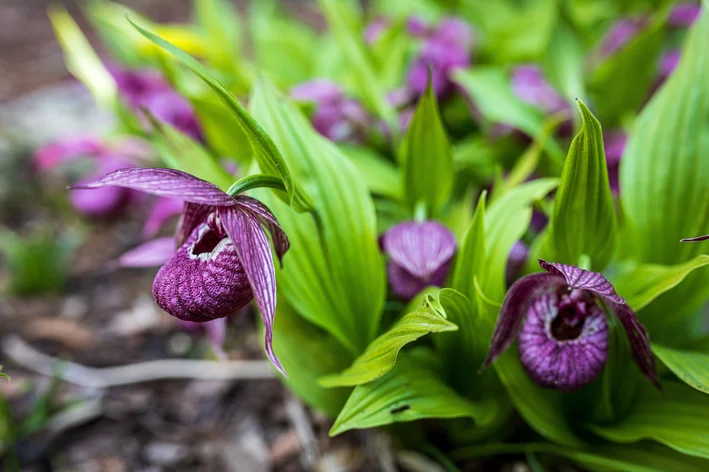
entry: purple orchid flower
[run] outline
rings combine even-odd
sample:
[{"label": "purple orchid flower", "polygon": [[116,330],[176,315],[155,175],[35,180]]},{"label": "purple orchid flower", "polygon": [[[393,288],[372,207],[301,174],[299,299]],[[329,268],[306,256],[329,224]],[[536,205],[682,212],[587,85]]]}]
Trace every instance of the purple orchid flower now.
[{"label": "purple orchid flower", "polygon": [[[285,372],[272,347],[273,327],[276,304],[276,283],[273,258],[265,229],[270,232],[276,254],[280,261],[289,247],[288,238],[269,209],[257,200],[243,195],[231,196],[210,183],[178,170],[156,168],[131,168],[114,172],[94,182],[75,187],[81,189],[98,189],[108,187],[128,188],[162,197],[181,199],[186,202],[176,235],[177,249],[157,273],[153,285],[153,296],[160,307],[170,314],[185,321],[206,322],[230,315],[255,299],[265,328],[265,347],[268,358],[285,376]],[[131,259],[134,263],[140,255],[134,252]]]},{"label": "purple orchid flower", "polygon": [[679,241],[682,242],[698,242],[702,241],[709,240],[709,235],[706,235],[702,236],[689,238],[685,238]]},{"label": "purple orchid flower", "polygon": [[158,198],[152,205],[141,232],[143,238],[149,239],[153,238],[157,235],[161,228],[167,221],[176,216],[181,214],[185,203],[181,199],[167,198]]},{"label": "purple orchid flower", "polygon": [[521,272],[525,265],[529,254],[528,246],[522,241],[518,240],[513,246],[508,257],[506,268],[506,280],[508,285],[511,285]]},{"label": "purple orchid flower", "polygon": [[428,81],[428,72],[431,68],[433,90],[439,98],[447,96],[455,89],[449,78],[450,73],[456,69],[468,67],[471,63],[471,56],[470,51],[473,41],[473,32],[471,27],[461,19],[449,18],[440,22],[432,33],[425,39],[420,53],[414,60],[409,70],[407,78],[407,86],[415,95],[420,96],[425,92]]},{"label": "purple orchid flower", "polygon": [[432,285],[441,286],[444,282],[450,268],[450,262],[456,250],[456,241],[454,235],[443,225],[434,221],[417,222],[411,221],[398,224],[389,229],[383,236],[381,241],[382,249],[389,255],[388,268],[389,279],[393,292],[398,296],[407,300],[412,298],[426,287]]},{"label": "purple orchid flower", "polygon": [[68,161],[74,160],[81,157],[94,157],[100,154],[104,150],[104,146],[100,139],[92,135],[87,135],[81,134],[60,138],[38,149],[35,153],[33,163],[36,170],[40,172],[48,171],[55,168]]},{"label": "purple orchid flower", "polygon": [[144,69],[136,70],[126,69],[114,66],[109,69],[116,82],[120,95],[131,108],[138,111],[142,108],[146,109],[157,118],[199,141],[203,140],[202,131],[191,104],[183,97],[178,94],[163,78],[160,73],[154,70]]},{"label": "purple orchid flower", "polygon": [[511,81],[513,93],[520,99],[525,102],[541,109],[547,114],[552,114],[560,112],[570,112],[571,107],[568,103],[549,83],[544,76],[541,68],[535,65],[523,65],[515,68],[512,73]]},{"label": "purple orchid flower", "polygon": [[690,28],[699,16],[701,11],[701,8],[699,4],[689,3],[682,3],[674,6],[670,12],[668,20],[668,24],[671,26],[681,28]]},{"label": "purple orchid flower", "polygon": [[366,128],[368,117],[365,111],[357,101],[347,98],[338,84],[326,79],[316,79],[296,86],[291,90],[290,95],[298,101],[311,103],[315,105],[315,110],[311,118],[314,129],[327,138],[336,142],[359,142],[362,138],[362,130]]},{"label": "purple orchid flower", "polygon": [[647,18],[641,17],[639,18],[624,18],[617,21],[610,29],[601,43],[600,50],[602,56],[607,57],[612,55],[624,46],[641,31],[647,22]]},{"label": "purple orchid flower", "polygon": [[608,348],[608,328],[601,302],[614,312],[628,336],[633,356],[642,373],[650,379],[657,388],[661,389],[647,332],[632,310],[603,275],[568,265],[548,262],[540,259],[539,264],[548,273],[535,273],[519,279],[509,290],[499,314],[488,354],[482,369],[487,367],[517,339],[521,363],[532,380],[543,388],[550,388],[565,392],[577,390],[589,384],[602,370],[607,360]]}]

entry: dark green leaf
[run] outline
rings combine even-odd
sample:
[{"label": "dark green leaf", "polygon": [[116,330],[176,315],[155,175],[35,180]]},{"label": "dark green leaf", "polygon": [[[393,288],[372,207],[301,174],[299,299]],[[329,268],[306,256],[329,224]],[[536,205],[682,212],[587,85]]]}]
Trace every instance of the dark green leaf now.
[{"label": "dark green leaf", "polygon": [[403,164],[405,195],[412,211],[419,204],[424,204],[430,217],[435,217],[443,205],[448,202],[453,186],[454,173],[451,146],[445,129],[441,119],[435,94],[429,81],[426,91],[419,101],[403,141],[402,145],[401,160]]},{"label": "dark green leaf", "polygon": [[631,443],[646,439],[653,439],[685,454],[709,459],[709,437],[706,433],[706,426],[709,421],[709,402],[704,394],[679,383],[667,382],[664,385],[664,394],[651,388],[643,389],[630,414],[615,425],[587,425],[590,429],[607,439],[621,443]]},{"label": "dark green leaf", "polygon": [[348,430],[369,428],[399,422],[407,422],[427,418],[447,418],[470,417],[483,424],[495,414],[493,404],[482,403],[476,404],[461,397],[443,383],[433,372],[419,362],[411,359],[402,353],[395,367],[386,375],[373,382],[357,386],[348,399],[330,431],[331,437]]},{"label": "dark green leaf", "polygon": [[394,367],[400,350],[406,345],[430,333],[440,333],[454,331],[458,329],[456,325],[444,317],[433,308],[431,296],[426,298],[416,310],[403,316],[393,327],[370,343],[364,353],[357,358],[353,364],[342,372],[320,379],[320,384],[326,387],[343,386],[353,386],[370,382],[383,376]]},{"label": "dark green leaf", "polygon": [[593,270],[601,271],[611,259],[615,247],[617,228],[614,204],[609,184],[603,141],[602,130],[600,124],[582,102],[578,101],[583,120],[582,128],[572,142],[562,172],[561,180],[554,200],[555,204],[553,210],[546,239],[552,260],[567,264],[577,264],[580,257],[585,254],[590,257]]},{"label": "dark green leaf", "polygon": [[654,343],[652,347],[655,354],[677,377],[688,385],[704,393],[709,393],[709,353],[690,350],[683,350],[667,347]]},{"label": "dark green leaf", "polygon": [[151,32],[131,21],[135,28],[151,41],[166,51],[204,80],[211,89],[216,93],[233,115],[235,122],[245,133],[254,149],[256,159],[264,173],[278,176],[282,179],[292,206],[299,211],[308,211],[312,209],[312,203],[309,197],[293,180],[280,152],[271,138],[252,117],[229,90],[215,78],[196,60],[185,52]]}]

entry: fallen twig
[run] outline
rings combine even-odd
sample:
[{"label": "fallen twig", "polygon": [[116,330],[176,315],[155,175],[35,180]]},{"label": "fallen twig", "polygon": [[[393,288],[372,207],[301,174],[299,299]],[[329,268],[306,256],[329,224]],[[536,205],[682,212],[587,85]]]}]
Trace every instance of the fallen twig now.
[{"label": "fallen twig", "polygon": [[[9,335],[2,340],[2,349],[5,355],[17,365],[47,376],[55,375],[63,381],[91,388],[103,388],[166,379],[197,379],[246,380],[269,379],[274,378],[274,372],[267,361],[250,360],[246,361],[215,361],[168,359],[144,362],[115,367],[93,368],[45,354],[37,350],[16,335]],[[59,362],[61,369],[55,368]]]},{"label": "fallen twig", "polygon": [[320,452],[318,447],[317,440],[312,429],[311,423],[306,411],[301,402],[291,395],[288,395],[285,401],[285,411],[291,423],[302,448],[301,459],[301,463],[307,470],[311,470],[316,462],[320,457]]}]

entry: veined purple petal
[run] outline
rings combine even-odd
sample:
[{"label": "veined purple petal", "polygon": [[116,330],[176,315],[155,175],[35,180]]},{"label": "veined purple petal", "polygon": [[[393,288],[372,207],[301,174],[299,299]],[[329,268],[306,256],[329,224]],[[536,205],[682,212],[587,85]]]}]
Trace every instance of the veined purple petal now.
[{"label": "veined purple petal", "polygon": [[412,221],[398,224],[389,229],[382,238],[382,248],[389,255],[390,259],[413,275],[425,281],[429,280],[434,272],[451,259],[456,250],[456,241],[454,235],[443,225],[435,221],[416,222]]},{"label": "veined purple petal", "polygon": [[590,305],[581,326],[573,333],[574,337],[559,338],[555,335],[554,326],[559,315],[558,310],[559,299],[556,293],[548,293],[535,298],[526,313],[526,317],[518,339],[518,349],[522,365],[534,382],[544,388],[551,388],[564,392],[570,392],[586,386],[601,372],[607,360],[608,340],[608,330],[604,312],[596,305]]},{"label": "veined purple petal", "polygon": [[642,373],[649,378],[658,389],[662,390],[661,384],[656,369],[654,356],[652,352],[649,336],[646,329],[639,321],[633,310],[626,304],[610,303],[610,306],[622,324],[628,338],[633,356]]},{"label": "veined purple petal", "polygon": [[625,299],[617,294],[613,286],[602,274],[582,269],[571,265],[549,262],[539,259],[539,263],[542,268],[550,273],[560,275],[564,277],[568,286],[575,289],[587,290],[596,293],[606,300],[613,303],[620,304],[625,304]]},{"label": "veined purple petal", "polygon": [[486,368],[509,347],[517,335],[522,321],[530,305],[536,298],[545,293],[553,292],[565,284],[563,277],[554,274],[534,273],[521,278],[512,285],[509,289],[500,311],[495,327],[487,356],[482,366],[481,371]]},{"label": "veined purple petal", "polygon": [[250,302],[253,297],[250,283],[231,239],[215,228],[205,223],[194,230],[191,236],[161,268],[156,275],[153,285],[153,295],[158,305],[173,316],[183,320],[195,322],[205,322],[230,315]]},{"label": "veined purple petal", "polygon": [[668,25],[675,27],[690,27],[694,23],[701,13],[701,8],[699,4],[693,3],[684,3],[673,6],[668,19]]},{"label": "veined purple petal", "polygon": [[276,218],[267,206],[254,198],[242,195],[236,197],[239,206],[248,210],[255,214],[270,233],[274,246],[275,251],[282,266],[282,259],[284,255],[288,250],[290,246],[289,240],[285,232],[281,227]]},{"label": "veined purple petal", "polygon": [[214,206],[185,202],[183,209],[182,214],[178,223],[175,237],[177,246],[182,245],[187,238],[191,235],[195,228],[205,222],[210,214],[214,212],[215,208]]},{"label": "veined purple petal", "polygon": [[116,267],[158,267],[164,264],[174,255],[176,251],[174,238],[170,237],[162,237],[147,242],[140,245],[133,249],[126,252],[115,261]]},{"label": "veined purple petal", "polygon": [[187,202],[218,206],[236,206],[236,201],[213,184],[178,170],[162,168],[129,168],[113,172],[94,182],[71,187],[73,189],[91,189],[109,186],[115,186],[129,188],[158,196],[182,199]]},{"label": "veined purple petal", "polygon": [[147,217],[141,232],[143,238],[152,238],[156,236],[163,225],[172,217],[181,214],[185,205],[183,201],[179,199],[169,198],[158,198],[153,204]]},{"label": "veined purple petal", "polygon": [[702,241],[709,240],[709,235],[706,235],[702,236],[689,238],[685,238],[679,241],[682,242],[697,242]]},{"label": "veined purple petal", "polygon": [[265,347],[268,358],[278,370],[287,376],[273,349],[272,343],[276,304],[276,283],[274,263],[268,239],[259,219],[255,214],[248,210],[244,210],[238,207],[221,207],[217,210],[225,230],[232,240],[249,281],[255,299],[265,328]]}]

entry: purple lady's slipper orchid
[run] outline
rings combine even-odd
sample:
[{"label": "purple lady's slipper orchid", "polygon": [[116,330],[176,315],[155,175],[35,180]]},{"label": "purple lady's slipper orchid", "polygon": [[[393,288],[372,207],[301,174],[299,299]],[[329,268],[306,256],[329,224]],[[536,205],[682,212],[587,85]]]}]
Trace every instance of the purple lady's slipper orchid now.
[{"label": "purple lady's slipper orchid", "polygon": [[[153,294],[158,305],[170,314],[185,321],[206,322],[230,315],[255,299],[265,327],[265,345],[267,356],[280,371],[285,373],[272,347],[272,333],[276,304],[276,283],[273,259],[266,231],[270,232],[276,254],[280,261],[289,247],[289,241],[274,216],[266,206],[253,198],[241,195],[232,197],[214,185],[191,175],[177,170],[157,168],[133,168],[116,171],[94,182],[75,187],[79,189],[98,189],[108,187],[128,188],[158,196],[183,200],[185,205],[176,236],[177,249],[157,273],[153,285]],[[137,256],[133,254],[133,263]]]},{"label": "purple lady's slipper orchid", "polygon": [[453,18],[442,20],[433,32],[425,39],[420,53],[414,60],[409,70],[407,78],[407,86],[414,94],[418,96],[424,93],[428,82],[428,70],[431,69],[433,89],[438,97],[445,97],[455,88],[449,77],[450,73],[457,68],[468,67],[471,63],[471,56],[470,51],[473,40],[473,33],[471,27],[461,20]]},{"label": "purple lady's slipper orchid", "polygon": [[668,24],[671,26],[681,28],[687,28],[692,26],[692,25],[700,15],[701,9],[700,4],[688,3],[682,3],[674,6],[670,12],[668,20]]},{"label": "purple lady's slipper orchid", "polygon": [[157,71],[146,69],[137,70],[125,69],[113,66],[110,70],[116,82],[120,95],[131,108],[138,111],[142,108],[146,109],[157,118],[199,141],[203,141],[203,134],[191,104],[174,90],[170,86]]},{"label": "purple lady's slipper orchid", "polygon": [[608,328],[603,310],[598,303],[603,303],[613,312],[622,325],[628,337],[633,356],[642,373],[650,379],[657,388],[661,388],[647,332],[632,310],[603,275],[568,265],[548,262],[540,259],[539,264],[548,273],[535,273],[521,278],[509,289],[498,318],[487,357],[482,368],[486,368],[518,338],[518,349],[522,365],[530,377],[543,388],[551,388],[564,392],[574,391],[587,385],[601,372],[607,360],[608,348]]},{"label": "purple lady's slipper orchid", "polygon": [[614,195],[618,195],[620,190],[619,183],[619,167],[621,159],[625,151],[627,140],[627,134],[622,131],[610,131],[604,133],[604,146],[610,186],[611,190]]},{"label": "purple lady's slipper orchid", "polygon": [[315,105],[315,110],[311,118],[314,129],[327,138],[336,142],[356,142],[361,141],[363,131],[366,127],[368,116],[359,103],[346,97],[339,85],[327,79],[317,79],[295,86],[289,94],[298,101],[311,103]]},{"label": "purple lady's slipper orchid", "polygon": [[441,286],[444,282],[450,268],[450,262],[456,250],[456,241],[454,235],[443,225],[434,221],[417,222],[411,221],[398,224],[389,229],[383,236],[381,240],[382,249],[389,255],[388,268],[389,279],[393,292],[398,296],[407,300],[412,298],[426,287],[432,285]]},{"label": "purple lady's slipper orchid", "polygon": [[535,106],[541,109],[547,114],[552,114],[566,111],[570,111],[570,106],[567,102],[548,82],[545,78],[541,69],[535,65],[524,65],[514,68],[511,79],[512,89],[515,95],[524,102]]}]

